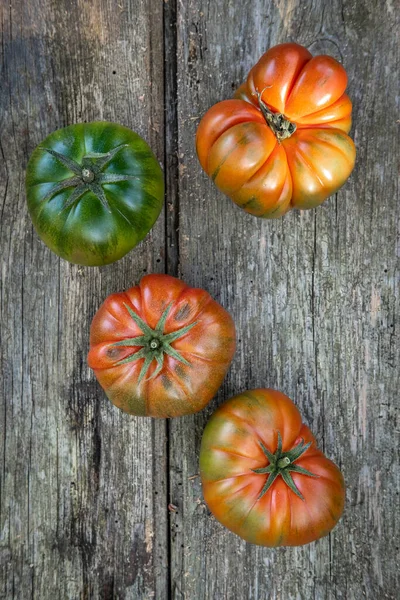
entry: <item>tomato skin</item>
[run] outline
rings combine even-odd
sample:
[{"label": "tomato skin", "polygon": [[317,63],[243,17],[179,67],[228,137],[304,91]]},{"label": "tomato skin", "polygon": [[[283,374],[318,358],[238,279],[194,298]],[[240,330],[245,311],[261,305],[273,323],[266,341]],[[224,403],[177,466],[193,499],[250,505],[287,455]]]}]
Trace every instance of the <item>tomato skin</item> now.
[{"label": "tomato skin", "polygon": [[[154,274],[143,277],[138,285],[124,292],[113,294],[106,299],[93,318],[90,333],[90,347],[88,362],[108,397],[117,407],[133,415],[167,418],[198,412],[210,401],[220,387],[232,360],[235,350],[235,326],[229,313],[204,290],[191,288],[179,279],[167,275]],[[120,365],[116,364],[139,351],[139,347],[114,345],[121,341],[141,335],[141,328],[132,320],[125,304],[135,311],[150,328],[155,329],[164,311],[170,306],[164,329],[166,335],[192,325],[190,330],[171,344],[172,348],[191,364],[184,364],[172,356],[164,354],[162,370],[154,377],[157,366],[156,360],[152,361],[144,378],[139,382],[140,373],[144,363],[143,358]]]},{"label": "tomato skin", "polygon": [[[37,233],[51,250],[69,262],[87,266],[98,266],[111,263],[121,258],[144,238],[157,220],[163,206],[164,190],[163,173],[157,160],[146,142],[136,133],[124,126],[108,122],[94,122],[72,125],[52,133],[33,151],[27,167],[26,180],[26,189],[29,212]],[[81,176],[60,161],[52,152],[56,152],[82,168],[84,162],[96,165],[99,158],[94,155],[105,155],[119,148],[101,168],[102,179],[123,178],[127,180],[100,183],[106,201],[101,201],[87,183],[83,194],[68,206],[72,193],[82,183]],[[78,183],[52,194],[58,184],[75,177]]]},{"label": "tomato skin", "polygon": [[[196,149],[201,166],[220,190],[247,212],[263,218],[277,218],[294,208],[305,209],[316,207],[343,185],[354,168],[356,147],[347,134],[350,129],[352,104],[346,93],[347,75],[343,67],[330,56],[312,56],[309,51],[300,45],[290,43],[272,47],[251,70],[246,81],[236,92],[235,99],[222,101],[210,108],[200,122],[196,136]],[[262,104],[273,114],[283,114],[286,122],[297,126],[293,134],[282,139],[273,130],[263,114]]]},{"label": "tomato skin", "polygon": [[[309,543],[328,534],[336,524],[343,512],[345,496],[344,480],[339,468],[317,448],[315,439],[307,426],[302,424],[301,415],[291,400],[280,392],[269,389],[257,389],[240,394],[224,403],[211,417],[204,430],[200,453],[200,472],[205,500],[212,513],[223,525],[250,543],[266,546],[296,546]],[[312,444],[294,463],[319,477],[312,477],[299,473],[292,472],[293,481],[304,498],[300,498],[287,486],[282,477],[278,477],[260,499],[259,495],[269,475],[252,472],[269,464],[259,442],[272,452],[276,452],[279,431],[284,452],[290,450],[303,440]]]}]

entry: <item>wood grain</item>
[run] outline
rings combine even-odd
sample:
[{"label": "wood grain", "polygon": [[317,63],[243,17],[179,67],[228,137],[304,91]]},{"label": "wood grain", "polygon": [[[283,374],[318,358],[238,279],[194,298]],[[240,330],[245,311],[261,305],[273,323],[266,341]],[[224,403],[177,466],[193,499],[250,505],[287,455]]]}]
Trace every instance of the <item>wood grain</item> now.
[{"label": "wood grain", "polygon": [[[171,498],[179,508],[171,524],[172,554],[172,597],[178,599],[326,599],[396,598],[398,586],[399,495],[398,448],[398,386],[399,344],[395,342],[396,315],[398,311],[398,202],[395,159],[398,151],[395,71],[400,63],[395,38],[396,15],[391,3],[279,1],[250,3],[196,2],[178,3],[178,96],[180,179],[180,261],[182,277],[192,284],[204,287],[234,315],[238,331],[238,350],[232,368],[217,398],[199,415],[172,422],[171,464]],[[352,131],[358,150],[357,168],[344,188],[317,211],[291,213],[276,222],[263,222],[243,213],[218,191],[199,168],[194,149],[194,136],[200,117],[215,102],[229,97],[268,46],[285,41],[296,41],[309,47],[313,53],[329,53],[343,62],[349,74],[349,92],[354,102],[354,126]],[[226,530],[210,516],[203,502],[198,474],[198,455],[202,431],[209,415],[218,404],[238,391],[266,385],[284,391],[296,402],[324,450],[343,470],[348,487],[345,517],[329,537],[303,548],[270,550],[250,546]]]},{"label": "wood grain", "polygon": [[1,121],[1,162],[2,334],[1,345],[3,369],[1,471],[1,597],[9,599],[166,598],[167,570],[166,428],[165,423],[132,418],[112,408],[86,364],[90,320],[107,294],[131,286],[146,272],[163,270],[165,243],[163,215],[144,242],[120,262],[97,270],[70,265],[50,252],[38,238],[27,214],[24,190],[24,169],[30,152],[52,130],[72,123],[102,119],[116,121],[133,128],[149,142],[161,161],[163,157],[163,16],[160,2],[63,1],[39,0],[2,2],[2,66]]},{"label": "wood grain", "polygon": [[[399,228],[397,164],[398,150],[398,11],[393,2],[269,0],[234,2],[199,0],[71,0],[0,0],[1,57],[0,122],[1,367],[0,450],[0,598],[44,600],[122,599],[191,600],[323,600],[396,599],[398,595],[400,521],[399,480]],[[313,53],[328,53],[342,61],[349,75],[349,93],[354,102],[353,136],[358,150],[357,167],[344,188],[319,209],[264,222],[242,212],[218,191],[201,170],[194,151],[195,130],[202,115],[214,103],[231,95],[266,48],[289,39],[307,45]],[[214,408],[237,391],[268,385],[287,393],[297,404],[324,450],[343,470],[348,487],[345,516],[330,536],[306,547],[271,550],[248,545],[216,523],[204,505],[198,473],[198,456],[203,427]],[[131,418],[109,404],[86,364],[90,319],[106,295],[136,283],[143,273],[160,271],[181,276],[187,283],[205,288],[232,313],[237,324],[238,348],[234,363],[218,395],[201,414],[165,422]],[[98,119],[114,120],[136,129],[150,144],[166,169],[166,210],[148,237],[119,263],[98,269],[71,266],[51,253],[37,237],[26,210],[24,171],[30,152],[50,132],[67,124]],[[167,513],[169,501],[178,509]]]}]

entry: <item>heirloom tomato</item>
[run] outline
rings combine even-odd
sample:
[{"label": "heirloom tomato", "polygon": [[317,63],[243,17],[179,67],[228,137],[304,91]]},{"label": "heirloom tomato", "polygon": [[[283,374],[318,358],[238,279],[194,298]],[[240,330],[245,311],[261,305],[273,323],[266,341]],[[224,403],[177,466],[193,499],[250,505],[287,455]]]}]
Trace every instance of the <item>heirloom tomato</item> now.
[{"label": "heirloom tomato", "polygon": [[121,258],[144,238],[156,221],[163,205],[164,187],[162,170],[148,145],[139,135],[126,127],[111,122],[94,122],[72,125],[52,133],[33,151],[27,167],[26,184],[28,207],[35,228],[39,235],[52,251],[70,262],[88,266],[106,265]]},{"label": "heirloom tomato", "polygon": [[343,185],[353,169],[355,160],[355,146],[348,135],[351,125],[352,102],[345,93],[348,78],[344,69],[333,57],[323,55],[313,57],[307,49],[294,43],[287,43],[270,48],[250,71],[246,82],[237,90],[235,99],[222,101],[210,108],[199,124],[196,139],[197,152],[202,167],[219,189],[246,211],[256,216],[267,218],[279,217],[293,208],[308,209],[320,204]]},{"label": "heirloom tomato", "polygon": [[143,277],[139,284],[125,292],[113,294],[106,299],[94,317],[91,327],[88,362],[108,397],[116,406],[133,415],[160,417],[173,417],[197,412],[203,408],[214,396],[221,384],[232,360],[235,349],[235,329],[233,321],[227,311],[204,290],[191,288],[179,279],[167,275],[154,274]]},{"label": "heirloom tomato", "polygon": [[216,518],[229,529],[247,541],[256,544],[266,546],[293,546],[306,544],[328,534],[339,520],[344,508],[345,490],[342,474],[336,465],[317,448],[316,441],[308,427],[303,424],[299,411],[290,399],[280,392],[268,389],[258,389],[240,394],[226,402],[212,415],[204,431],[200,454],[200,471],[205,501]]}]

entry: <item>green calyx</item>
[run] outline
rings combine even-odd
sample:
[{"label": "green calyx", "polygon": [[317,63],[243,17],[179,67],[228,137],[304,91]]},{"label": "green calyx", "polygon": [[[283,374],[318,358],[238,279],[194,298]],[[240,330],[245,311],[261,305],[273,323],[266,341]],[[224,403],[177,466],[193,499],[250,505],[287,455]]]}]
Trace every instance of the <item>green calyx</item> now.
[{"label": "green calyx", "polygon": [[102,184],[110,184],[137,179],[139,177],[122,174],[104,173],[103,170],[119,151],[127,146],[127,144],[122,144],[106,153],[89,153],[84,156],[80,165],[70,158],[60,153],[48,148],[41,147],[41,149],[49,153],[64,166],[75,174],[74,175],[55,184],[42,201],[48,201],[55,195],[61,191],[68,188],[74,188],[67,200],[62,208],[61,212],[70,207],[88,191],[90,191],[96,196],[107,211],[111,212]]},{"label": "green calyx", "polygon": [[267,123],[277,138],[279,143],[283,140],[289,138],[295,132],[297,127],[296,124],[287,119],[283,113],[275,113],[269,109],[269,107],[263,102],[262,97],[263,89],[262,93],[256,92],[259,107]]},{"label": "green calyx", "polygon": [[176,360],[190,367],[190,363],[175,349],[170,344],[183,336],[197,324],[197,321],[191,324],[169,334],[164,333],[165,324],[172,305],[171,303],[165,310],[155,328],[155,329],[150,328],[126,303],[124,305],[135,323],[142,331],[143,335],[132,338],[128,338],[115,343],[113,346],[119,347],[123,346],[142,347],[141,349],[128,356],[115,364],[119,365],[129,363],[140,359],[144,359],[143,365],[138,378],[139,384],[143,379],[154,359],[157,363],[157,367],[153,373],[148,379],[156,377],[160,372],[163,366],[165,355],[169,355]]},{"label": "green calyx", "polygon": [[298,473],[312,477],[320,477],[295,464],[295,461],[307,451],[311,445],[311,442],[305,444],[303,439],[297,446],[286,452],[282,452],[282,441],[280,433],[278,431],[278,446],[276,452],[272,454],[260,441],[260,445],[269,462],[269,466],[262,468],[253,470],[254,473],[261,474],[269,474],[265,484],[262,489],[259,498],[265,494],[272,485],[279,475],[295,494],[304,501],[304,498],[296,486],[290,472]]}]

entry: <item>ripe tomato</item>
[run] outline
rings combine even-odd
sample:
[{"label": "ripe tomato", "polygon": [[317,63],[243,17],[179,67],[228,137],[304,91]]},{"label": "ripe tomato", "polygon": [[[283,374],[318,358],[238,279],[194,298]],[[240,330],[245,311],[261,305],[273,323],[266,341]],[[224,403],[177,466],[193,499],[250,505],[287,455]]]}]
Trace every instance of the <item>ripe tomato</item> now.
[{"label": "ripe tomato", "polygon": [[204,431],[200,454],[200,470],[205,501],[216,518],[229,529],[250,543],[266,546],[292,546],[306,544],[328,534],[339,520],[344,508],[345,491],[343,477],[337,466],[317,448],[315,439],[307,426],[303,424],[298,410],[291,400],[280,392],[268,389],[259,389],[242,393],[226,402],[212,415]]},{"label": "ripe tomato", "polygon": [[88,361],[109,398],[116,406],[133,415],[160,417],[173,417],[197,412],[203,408],[214,396],[221,384],[232,360],[235,349],[235,328],[232,318],[206,291],[189,287],[180,280],[167,275],[153,274],[143,277],[139,284],[125,292],[113,294],[106,299],[94,317],[91,327]]},{"label": "ripe tomato", "polygon": [[277,218],[293,208],[308,209],[320,204],[343,185],[353,169],[355,160],[355,146],[347,134],[351,126],[351,101],[345,93],[347,78],[344,68],[332,57],[322,55],[313,57],[307,49],[297,44],[289,43],[272,47],[251,70],[246,81],[236,93],[236,99],[223,101],[210,108],[201,121],[197,131],[196,142],[198,156],[202,167],[221,191],[247,212],[263,218]]},{"label": "ripe tomato", "polygon": [[70,262],[88,266],[105,265],[121,258],[145,237],[159,216],[163,204],[164,190],[163,173],[149,146],[138,134],[118,124],[106,122],[93,122],[85,124],[76,124],[53,132],[32,153],[27,167],[26,184],[28,207],[34,225],[39,235],[52,251]]}]

